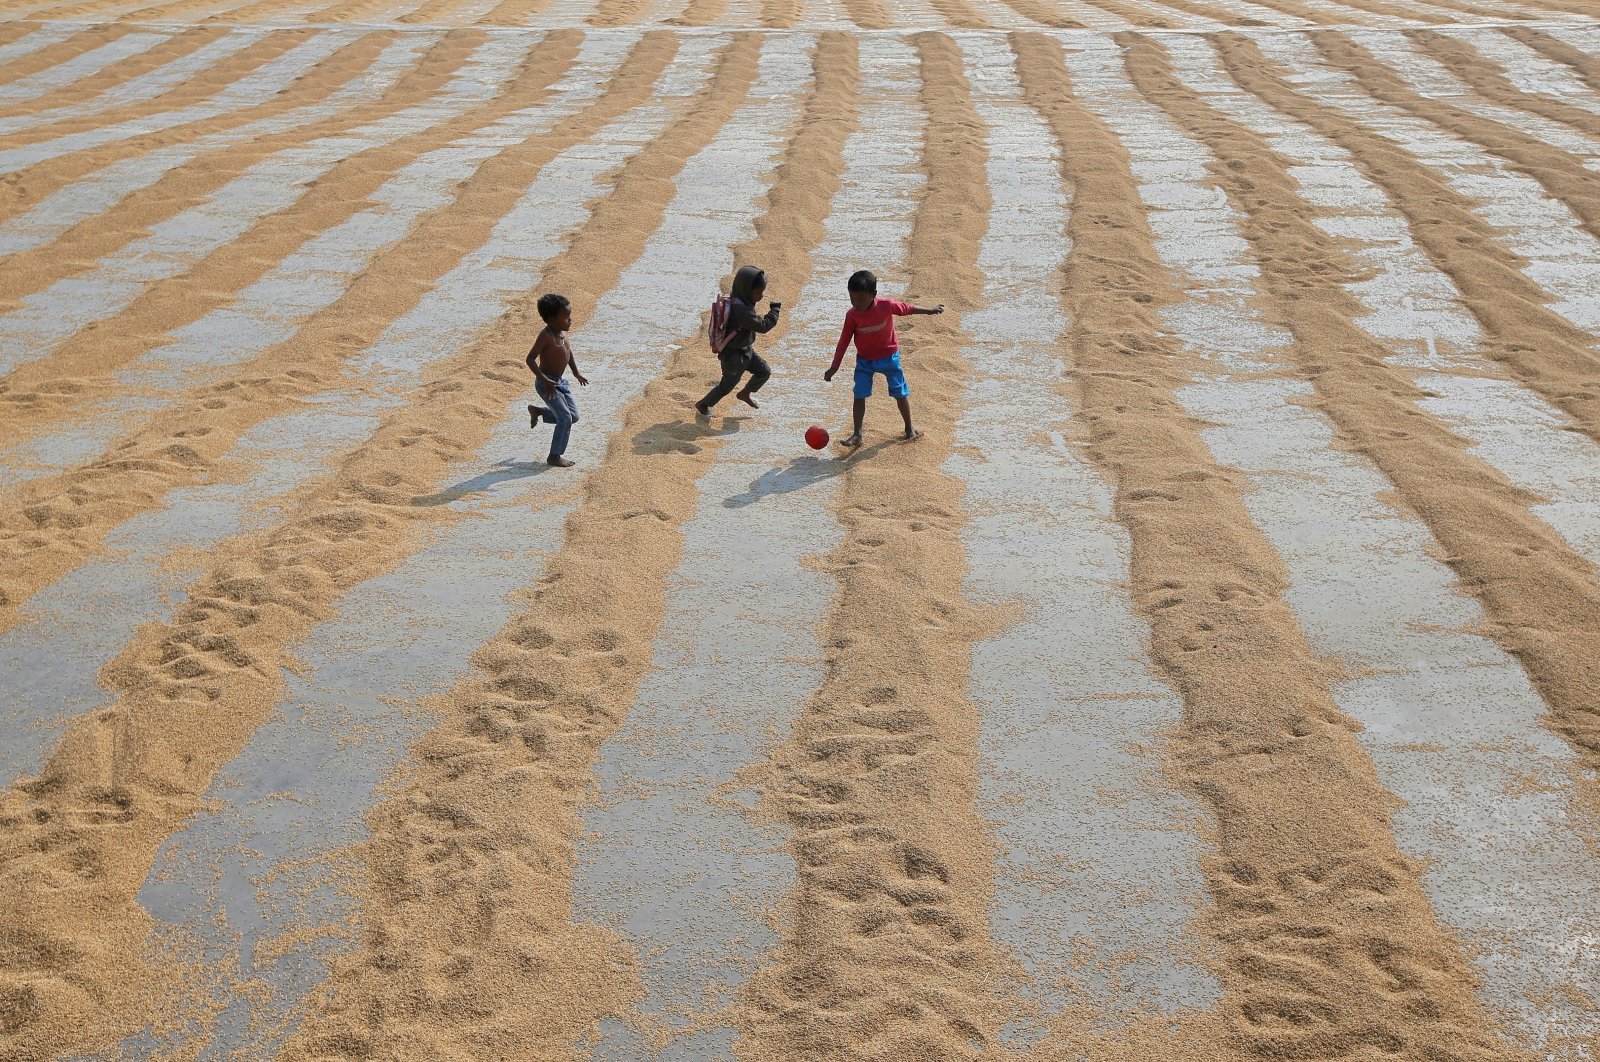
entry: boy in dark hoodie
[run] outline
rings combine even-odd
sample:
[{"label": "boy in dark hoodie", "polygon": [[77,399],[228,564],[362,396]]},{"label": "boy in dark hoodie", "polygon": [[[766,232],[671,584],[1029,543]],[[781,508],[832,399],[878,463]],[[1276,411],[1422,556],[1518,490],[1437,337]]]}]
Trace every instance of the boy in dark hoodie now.
[{"label": "boy in dark hoodie", "polygon": [[756,305],[765,295],[766,278],[762,269],[745,265],[738,270],[731,286],[728,326],[734,333],[718,356],[722,371],[720,381],[694,407],[700,415],[709,415],[711,408],[733,390],[746,371],[750,372],[750,382],[735,396],[753,408],[760,408],[752,396],[767,382],[771,374],[770,366],[752,349],[755,335],[768,333],[778,322],[782,303],[770,302],[766,315],[757,315]]}]

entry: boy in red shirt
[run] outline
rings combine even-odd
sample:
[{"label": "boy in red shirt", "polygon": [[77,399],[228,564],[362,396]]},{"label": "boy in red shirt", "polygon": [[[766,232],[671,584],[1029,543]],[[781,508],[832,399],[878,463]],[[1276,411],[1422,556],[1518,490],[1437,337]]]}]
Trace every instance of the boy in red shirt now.
[{"label": "boy in red shirt", "polygon": [[853,434],[840,442],[845,447],[859,447],[867,399],[873,393],[873,376],[880,373],[885,376],[889,395],[895,398],[904,422],[904,439],[908,441],[921,436],[913,427],[908,397],[909,389],[901,366],[894,320],[896,316],[942,314],[945,307],[923,308],[898,300],[876,297],[877,279],[870,271],[862,270],[851,275],[847,284],[852,306],[846,315],[831,367],[823,375],[830,382],[839,368],[844,354],[853,337],[856,346],[857,358],[854,374]]}]

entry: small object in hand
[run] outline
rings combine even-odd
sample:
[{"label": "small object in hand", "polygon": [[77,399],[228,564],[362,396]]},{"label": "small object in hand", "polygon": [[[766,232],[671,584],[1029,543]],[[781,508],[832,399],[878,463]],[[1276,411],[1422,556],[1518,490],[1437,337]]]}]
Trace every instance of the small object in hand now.
[{"label": "small object in hand", "polygon": [[808,428],[805,433],[805,442],[813,449],[819,450],[825,447],[830,439],[829,433],[824,427],[814,425]]}]

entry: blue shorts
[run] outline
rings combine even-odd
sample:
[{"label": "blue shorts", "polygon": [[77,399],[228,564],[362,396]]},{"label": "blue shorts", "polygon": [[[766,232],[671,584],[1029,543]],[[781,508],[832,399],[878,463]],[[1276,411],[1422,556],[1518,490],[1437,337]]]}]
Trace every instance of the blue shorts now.
[{"label": "blue shorts", "polygon": [[887,357],[869,360],[857,359],[854,371],[854,397],[859,400],[872,396],[874,375],[880,373],[885,376],[889,395],[895,399],[909,396],[909,388],[901,366],[899,351]]}]

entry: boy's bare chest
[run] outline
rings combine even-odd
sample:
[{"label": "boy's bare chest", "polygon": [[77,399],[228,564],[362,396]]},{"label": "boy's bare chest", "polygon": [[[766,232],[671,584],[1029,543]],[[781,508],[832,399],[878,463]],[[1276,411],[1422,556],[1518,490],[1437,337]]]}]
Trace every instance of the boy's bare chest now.
[{"label": "boy's bare chest", "polygon": [[568,338],[564,335],[549,335],[540,358],[541,366],[552,376],[559,374],[570,361],[571,349]]}]

